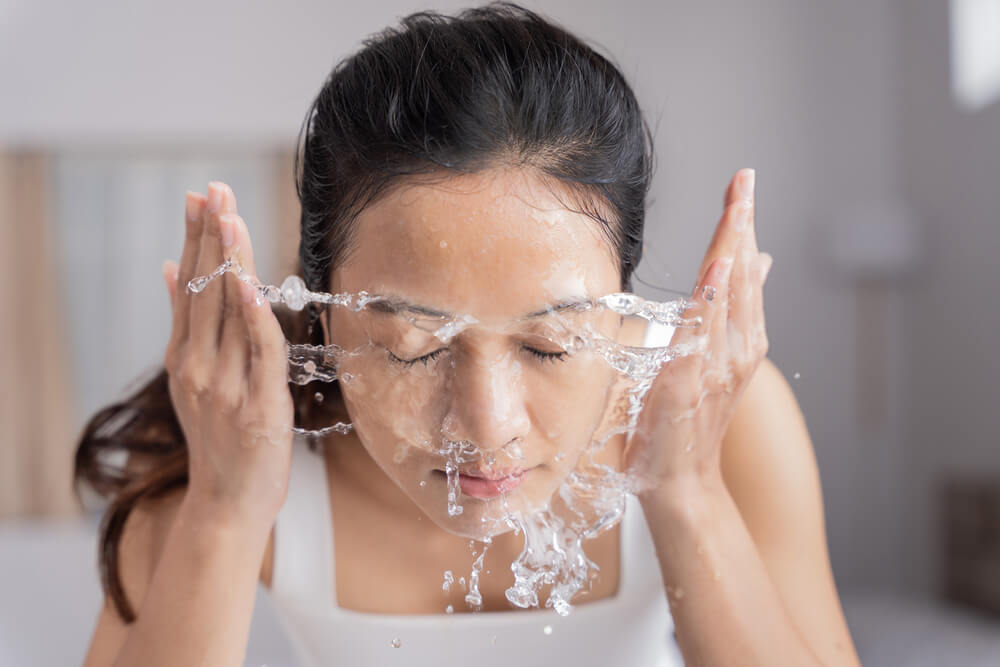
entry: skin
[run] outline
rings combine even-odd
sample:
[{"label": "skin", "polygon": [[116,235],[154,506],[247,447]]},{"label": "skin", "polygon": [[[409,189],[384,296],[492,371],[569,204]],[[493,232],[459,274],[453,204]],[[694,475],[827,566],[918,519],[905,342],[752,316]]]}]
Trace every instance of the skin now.
[{"label": "skin", "polygon": [[[526,509],[543,507],[575,465],[599,423],[616,373],[594,354],[567,355],[563,347],[545,337],[556,325],[589,322],[613,339],[619,337],[618,317],[607,311],[587,315],[563,313],[517,322],[518,317],[573,298],[594,298],[620,290],[620,278],[613,254],[591,218],[567,210],[526,172],[505,170],[452,179],[445,186],[413,185],[399,188],[359,216],[354,252],[333,273],[331,291],[355,293],[365,290],[442,311],[471,315],[478,321],[447,344],[408,322],[404,314],[364,311],[360,316],[345,308],[330,309],[327,340],[349,350],[376,344],[342,366],[356,378],[342,387],[349,417],[368,457],[383,471],[361,477],[388,497],[401,488],[409,499],[397,502],[400,512],[413,516],[412,503],[443,530],[478,539],[510,528],[482,520],[503,517],[502,500],[465,497],[461,516],[447,515],[445,457],[438,453],[445,430],[452,439],[475,442],[482,454],[496,457],[486,472],[497,476],[514,467],[528,471],[507,502]],[[515,441],[524,454],[524,461],[510,455],[505,446]],[[363,453],[336,440],[331,448]],[[479,469],[480,455],[460,469]],[[398,361],[432,357],[405,366]]]},{"label": "skin", "polygon": [[[728,186],[724,212],[702,266],[694,296],[709,284],[717,289],[713,302],[700,300],[688,314],[702,318],[700,327],[678,328],[673,343],[705,336],[709,353],[669,363],[651,387],[635,438],[608,442],[602,461],[620,468],[643,466],[646,484],[639,496],[653,538],[684,659],[692,665],[777,664],[858,665],[829,569],[818,475],[809,436],[794,396],[780,372],[767,359],[761,290],[770,258],[755,247],[751,170],[740,170]],[[166,358],[172,393],[191,451],[191,482],[185,491],[139,508],[128,524],[122,546],[125,589],[139,609],[137,623],[124,627],[107,603],[98,621],[87,664],[242,664],[257,579],[269,584],[273,560],[273,524],[286,492],[291,442],[282,429],[290,418],[281,333],[269,308],[256,306],[231,275],[193,299],[176,287],[221,263],[224,249],[237,246],[241,263],[253,266],[246,226],[234,214],[235,199],[226,185],[212,183],[208,198],[189,193],[188,238],[180,264],[164,268],[176,319]],[[335,291],[393,291],[427,304],[503,323],[566,291],[583,290],[592,296],[618,290],[617,263],[592,219],[556,208],[550,194],[526,172],[500,171],[446,188],[414,185],[364,212],[354,253],[332,276]],[[391,412],[370,408],[345,389],[358,432],[328,449],[327,466],[336,534],[338,605],[355,610],[438,614],[449,601],[460,614],[465,604],[441,599],[441,570],[465,572],[470,564],[467,539],[445,529],[440,481],[423,496],[406,478],[432,480],[441,460],[418,450],[396,465],[390,435],[402,428]],[[579,434],[551,424],[530,393],[528,358],[514,359],[514,337],[491,329],[457,344],[435,416],[420,427],[431,429],[446,420],[460,434],[498,452],[513,437],[522,439],[529,463],[548,466]],[[505,566],[520,550],[520,538],[500,533],[491,547],[481,588],[485,610],[509,608],[502,593],[510,583]],[[589,541],[587,551],[603,572],[589,599],[602,599],[618,590],[618,528]],[[522,491],[529,499],[544,496],[563,472],[541,467]],[[327,320],[328,339],[351,342],[351,322]],[[574,400],[597,401],[601,392],[580,388]],[[491,366],[509,382],[490,381]],[[483,507],[463,501],[472,517]],[[407,407],[402,416],[428,413]]]}]

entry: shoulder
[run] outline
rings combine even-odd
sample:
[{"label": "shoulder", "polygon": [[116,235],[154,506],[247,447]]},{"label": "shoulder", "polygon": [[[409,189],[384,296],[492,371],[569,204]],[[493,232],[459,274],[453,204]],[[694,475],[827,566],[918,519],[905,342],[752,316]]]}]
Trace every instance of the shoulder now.
[{"label": "shoulder", "polygon": [[830,563],[826,537],[820,477],[813,447],[804,417],[789,383],[777,367],[765,357],[744,391],[722,444],[721,465],[724,480],[773,583],[801,633],[822,657],[842,661],[845,651],[853,652],[853,646],[840,603]]},{"label": "shoulder", "polygon": [[768,483],[780,479],[785,492],[789,484],[800,492],[808,492],[818,480],[814,451],[803,414],[793,391],[784,375],[771,360],[764,357],[740,398],[722,444],[722,472],[730,491],[738,502],[752,490],[763,491]]}]

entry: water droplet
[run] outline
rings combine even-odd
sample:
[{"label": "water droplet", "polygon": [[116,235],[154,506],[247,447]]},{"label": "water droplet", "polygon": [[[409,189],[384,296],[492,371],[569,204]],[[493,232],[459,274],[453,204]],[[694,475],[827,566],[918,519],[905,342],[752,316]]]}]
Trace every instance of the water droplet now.
[{"label": "water droplet", "polygon": [[702,291],[702,295],[705,301],[712,302],[716,296],[716,287],[709,285],[704,287]]},{"label": "water droplet", "polygon": [[194,278],[188,282],[187,289],[188,293],[199,293],[204,290],[210,279],[207,277]]},{"label": "water droplet", "polygon": [[324,400],[324,395],[320,392],[316,392],[314,395],[314,401],[318,404],[322,404]]},{"label": "water droplet", "polygon": [[795,379],[799,379],[801,377],[801,373],[797,372],[796,371],[793,375],[794,380]]},{"label": "water droplet", "polygon": [[449,604],[446,608],[445,610],[447,614],[453,614],[454,610],[453,606]]},{"label": "water droplet", "polygon": [[401,640],[398,638],[393,638],[391,642],[391,646],[394,648],[400,648],[401,646]]},{"label": "water droplet", "polygon": [[545,625],[543,629],[543,633],[546,635],[551,635],[553,631],[553,629],[551,625]]},{"label": "water droplet", "polygon": [[442,249],[446,248],[448,244],[447,243],[446,241],[442,240],[439,245]]},{"label": "water droplet", "polygon": [[422,487],[426,487],[426,481],[422,480],[419,482],[419,486]]},{"label": "water droplet", "polygon": [[291,275],[284,280],[281,286],[281,295],[286,306],[292,310],[301,311],[306,305],[308,298],[308,291],[303,280],[299,276]]},{"label": "water droplet", "polygon": [[525,456],[519,444],[515,441],[510,443],[505,447],[508,451],[508,455],[513,459],[522,461],[525,460]]}]

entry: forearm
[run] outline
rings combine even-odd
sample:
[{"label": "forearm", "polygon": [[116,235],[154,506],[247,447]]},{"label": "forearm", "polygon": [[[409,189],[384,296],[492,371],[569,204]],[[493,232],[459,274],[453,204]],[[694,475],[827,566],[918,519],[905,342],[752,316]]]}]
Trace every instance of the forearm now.
[{"label": "forearm", "polygon": [[800,635],[783,605],[734,502],[718,476],[661,487],[640,497],[655,545],[680,647],[687,664],[696,666],[735,665],[820,665],[819,661]]},{"label": "forearm", "polygon": [[169,665],[243,665],[258,578],[270,528],[256,522],[240,520],[201,508],[185,500],[172,526],[163,552],[115,665],[119,667]]}]

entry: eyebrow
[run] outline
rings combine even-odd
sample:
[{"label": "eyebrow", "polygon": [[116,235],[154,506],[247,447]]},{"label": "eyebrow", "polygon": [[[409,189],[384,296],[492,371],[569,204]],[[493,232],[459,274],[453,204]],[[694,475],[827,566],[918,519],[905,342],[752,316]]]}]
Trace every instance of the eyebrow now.
[{"label": "eyebrow", "polygon": [[[366,308],[379,312],[389,314],[399,314],[405,312],[441,319],[451,319],[457,316],[453,313],[447,312],[411,302],[398,296],[382,296],[366,304]],[[583,297],[569,297],[535,311],[526,314],[517,319],[524,320],[531,319],[566,310],[589,310],[593,305],[592,299]]]}]

